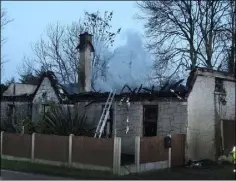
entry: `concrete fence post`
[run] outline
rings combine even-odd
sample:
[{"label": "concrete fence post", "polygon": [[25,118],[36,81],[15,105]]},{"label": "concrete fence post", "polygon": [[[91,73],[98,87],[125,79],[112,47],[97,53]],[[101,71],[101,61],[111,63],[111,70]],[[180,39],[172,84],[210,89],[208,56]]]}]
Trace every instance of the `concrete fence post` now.
[{"label": "concrete fence post", "polygon": [[24,126],[22,126],[21,133],[22,134],[24,134],[24,129],[25,131]]},{"label": "concrete fence post", "polygon": [[31,160],[33,163],[35,156],[35,137],[36,133],[32,133],[31,146]]},{"label": "concrete fence post", "polygon": [[1,131],[1,157],[3,153],[3,137],[4,131]]},{"label": "concrete fence post", "polygon": [[137,171],[138,173],[140,169],[140,138],[141,137],[137,136],[135,138],[135,163]]},{"label": "concrete fence post", "polygon": [[68,154],[68,162],[69,168],[71,166],[72,162],[72,147],[73,143],[72,145],[73,141],[73,136],[75,135],[71,134],[69,136],[69,143],[68,147],[69,145],[68,151],[69,149]]},{"label": "concrete fence post", "polygon": [[118,175],[120,174],[121,160],[121,138],[119,137],[114,137],[114,142],[113,157],[113,172],[114,174],[118,174]]},{"label": "concrete fence post", "polygon": [[171,168],[171,151],[172,151],[171,147],[169,148],[168,149],[168,168]]}]

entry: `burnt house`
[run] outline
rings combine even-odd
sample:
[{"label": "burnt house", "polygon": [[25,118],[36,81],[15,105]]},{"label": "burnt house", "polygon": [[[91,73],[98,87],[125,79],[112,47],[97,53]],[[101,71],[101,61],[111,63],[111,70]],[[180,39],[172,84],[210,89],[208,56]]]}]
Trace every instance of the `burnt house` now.
[{"label": "burnt house", "polygon": [[[226,75],[225,73],[201,68],[196,68],[191,71],[186,85],[182,85],[183,79],[173,84],[167,84],[160,88],[155,86],[147,88],[142,86],[135,88],[131,88],[127,85],[116,92],[107,123],[106,122],[105,136],[109,137],[114,136],[121,137],[122,141],[122,153],[134,155],[134,140],[136,136],[154,136],[159,135],[164,136],[168,134],[187,134],[186,145],[186,159],[197,159],[206,158],[215,159],[220,150],[224,150],[225,141],[220,141],[226,138],[227,130],[223,133],[222,125],[235,124],[235,78],[231,75]],[[17,116],[20,122],[21,116],[16,115],[20,112],[23,116],[30,116],[33,122],[37,122],[41,120],[41,115],[53,104],[69,105],[73,107],[75,111],[81,111],[78,109],[85,109],[87,114],[87,121],[91,128],[96,128],[109,94],[109,92],[96,92],[91,90],[91,61],[94,50],[92,43],[92,36],[87,33],[80,35],[80,43],[78,47],[80,57],[79,84],[71,84],[63,85],[58,82],[56,77],[53,72],[46,72],[42,74],[38,85],[11,84],[3,94],[1,102],[1,112],[3,117],[7,115]],[[128,99],[130,104],[128,110],[125,105]],[[220,110],[218,109],[220,104],[221,106]],[[20,111],[24,108],[26,111]],[[232,131],[231,135],[236,133]],[[230,145],[232,141],[226,144]],[[221,111],[224,110],[224,115]],[[215,126],[216,121],[218,126]]]}]

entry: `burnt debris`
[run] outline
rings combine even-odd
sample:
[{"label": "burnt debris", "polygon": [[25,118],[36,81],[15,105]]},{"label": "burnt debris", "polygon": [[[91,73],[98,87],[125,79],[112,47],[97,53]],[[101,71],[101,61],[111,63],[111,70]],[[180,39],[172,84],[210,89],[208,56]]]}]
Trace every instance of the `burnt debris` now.
[{"label": "burnt debris", "polygon": [[[119,93],[115,95],[115,100],[120,101],[121,99],[125,99],[129,98],[131,102],[132,101],[140,101],[145,100],[152,101],[157,99],[168,98],[176,98],[176,99],[184,101],[187,90],[185,86],[181,84],[184,80],[183,79],[179,81],[172,84],[164,84],[165,88],[163,89],[164,88],[155,87],[154,84],[151,88],[143,87],[143,85],[140,85],[140,87],[131,88],[130,86],[126,84],[124,85]],[[94,100],[96,100],[95,102],[106,101],[107,98],[109,94],[109,92],[85,92],[87,93],[82,93],[70,95],[70,96],[69,100],[75,102],[86,101],[90,101],[94,102]]]},{"label": "burnt debris", "polygon": [[[47,71],[42,74],[38,85],[34,93],[30,95],[23,95],[16,98],[15,95],[14,99],[19,101],[25,100],[26,101],[32,100],[38,89],[41,83],[45,77],[48,77],[54,90],[60,101],[60,103],[71,104],[78,102],[85,101],[92,101],[88,106],[95,102],[107,101],[106,100],[110,92],[101,92],[96,90],[89,92],[80,92],[79,85],[77,84],[59,84],[59,83],[54,73],[50,71]],[[174,98],[184,101],[186,97],[187,90],[186,86],[180,84],[185,80],[183,79],[179,80],[179,81],[171,83],[169,81],[162,87],[154,86],[153,84],[150,88],[142,86],[142,84],[138,87],[131,88],[129,85],[125,84],[119,92],[115,96],[115,100],[119,100],[123,98],[128,98],[132,101],[140,101],[145,100],[152,101],[157,99],[168,98]],[[9,97],[4,97],[4,100],[9,100],[13,99],[10,95]]]}]

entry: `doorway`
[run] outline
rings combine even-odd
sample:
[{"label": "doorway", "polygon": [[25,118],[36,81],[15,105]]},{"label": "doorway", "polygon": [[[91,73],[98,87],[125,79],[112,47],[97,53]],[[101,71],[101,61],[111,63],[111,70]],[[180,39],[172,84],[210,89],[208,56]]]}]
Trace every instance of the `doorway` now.
[{"label": "doorway", "polygon": [[156,136],[157,134],[157,127],[158,111],[158,106],[156,105],[149,106],[145,105],[144,107],[143,105],[143,136],[147,137]]},{"label": "doorway", "polygon": [[228,152],[232,150],[233,146],[235,146],[236,140],[235,138],[236,134],[235,135],[236,125],[235,120],[222,120],[223,124],[223,135],[224,151],[225,149],[227,153]]},{"label": "doorway", "polygon": [[[102,137],[111,138],[112,136],[113,121],[113,109],[111,105],[111,109],[110,107],[108,118],[106,123],[104,129],[102,136]],[[102,110],[103,112],[103,110],[105,106],[106,105],[102,105]],[[102,112],[100,113],[102,114]]]}]

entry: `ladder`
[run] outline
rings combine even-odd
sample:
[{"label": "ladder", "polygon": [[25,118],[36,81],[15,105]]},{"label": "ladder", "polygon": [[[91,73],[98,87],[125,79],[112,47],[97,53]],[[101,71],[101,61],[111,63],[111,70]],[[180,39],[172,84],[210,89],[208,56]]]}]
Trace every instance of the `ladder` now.
[{"label": "ladder", "polygon": [[98,124],[96,130],[94,137],[97,138],[101,138],[101,136],[104,130],[105,125],[107,121],[109,114],[110,108],[112,104],[116,91],[115,90],[110,92],[104,108]]}]

